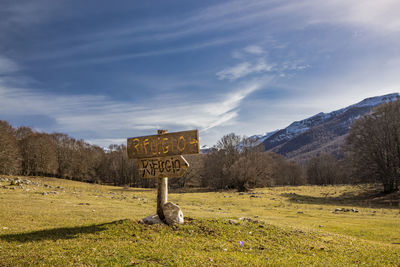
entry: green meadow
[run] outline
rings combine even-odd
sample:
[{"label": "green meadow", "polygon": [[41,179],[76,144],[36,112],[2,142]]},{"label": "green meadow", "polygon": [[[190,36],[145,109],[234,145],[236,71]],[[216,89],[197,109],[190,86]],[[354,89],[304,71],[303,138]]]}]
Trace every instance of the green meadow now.
[{"label": "green meadow", "polygon": [[141,218],[154,214],[156,209],[156,190],[107,186],[50,178],[20,177],[29,180],[35,184],[12,185],[8,182],[0,182],[0,266],[155,266],[267,266],[271,265],[296,266],[400,266],[400,214],[398,202],[378,202],[377,198],[365,197],[374,187],[370,185],[360,186],[315,186],[277,187],[257,189],[249,193],[239,193],[234,191],[208,192],[193,189],[188,192],[169,192],[169,200],[180,205],[185,217],[185,224],[176,226],[156,225],[145,225],[140,222]]}]

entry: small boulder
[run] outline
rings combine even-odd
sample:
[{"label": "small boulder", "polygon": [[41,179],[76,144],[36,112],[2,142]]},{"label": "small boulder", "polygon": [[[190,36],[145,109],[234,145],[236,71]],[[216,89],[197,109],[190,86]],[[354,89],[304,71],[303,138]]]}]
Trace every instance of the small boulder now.
[{"label": "small boulder", "polygon": [[149,225],[158,224],[164,224],[159,218],[157,214],[153,215],[146,217],[141,220],[142,222]]},{"label": "small boulder", "polygon": [[163,205],[163,211],[165,218],[166,223],[169,225],[178,224],[182,224],[184,221],[183,214],[180,208],[175,204],[171,202],[168,202]]},{"label": "small boulder", "polygon": [[240,216],[239,221],[245,221],[254,223],[258,223],[258,220],[252,219],[253,218],[241,217]]},{"label": "small boulder", "polygon": [[240,224],[237,220],[229,219],[229,224],[235,225],[239,225]]}]

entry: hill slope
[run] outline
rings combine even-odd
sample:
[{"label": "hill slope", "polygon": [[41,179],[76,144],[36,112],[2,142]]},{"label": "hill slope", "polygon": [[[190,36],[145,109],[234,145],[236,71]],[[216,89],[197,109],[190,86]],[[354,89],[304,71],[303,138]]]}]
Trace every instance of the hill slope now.
[{"label": "hill slope", "polygon": [[368,98],[356,104],[328,113],[319,113],[309,118],[300,121],[296,121],[285,128],[256,138],[264,147],[265,151],[272,151],[294,160],[303,161],[315,154],[323,152],[339,153],[339,148],[344,142],[345,136],[348,132],[353,121],[362,116],[368,113],[375,107],[383,103],[400,99],[400,95],[397,93]]}]

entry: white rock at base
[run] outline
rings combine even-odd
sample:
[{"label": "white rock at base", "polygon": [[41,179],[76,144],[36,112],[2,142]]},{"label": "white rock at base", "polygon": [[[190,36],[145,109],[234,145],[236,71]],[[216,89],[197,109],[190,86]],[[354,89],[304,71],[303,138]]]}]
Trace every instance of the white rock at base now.
[{"label": "white rock at base", "polygon": [[156,214],[150,216],[148,216],[142,219],[143,223],[151,225],[156,224],[165,224],[158,218],[160,217]]},{"label": "white rock at base", "polygon": [[180,208],[175,204],[171,202],[167,202],[167,203],[163,205],[163,211],[165,218],[165,220],[168,225],[177,224],[182,224],[184,221],[183,214]]}]

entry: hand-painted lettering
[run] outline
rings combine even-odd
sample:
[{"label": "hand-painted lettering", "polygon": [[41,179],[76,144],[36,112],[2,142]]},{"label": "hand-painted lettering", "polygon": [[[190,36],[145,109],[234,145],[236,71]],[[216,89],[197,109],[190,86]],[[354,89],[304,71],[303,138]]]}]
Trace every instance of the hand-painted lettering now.
[{"label": "hand-painted lettering", "polygon": [[162,140],[162,150],[163,154],[165,154],[169,152],[169,145],[166,144],[167,140],[168,142],[168,137],[163,137]]},{"label": "hand-painted lettering", "polygon": [[128,139],[128,154],[129,158],[150,158],[164,156],[170,156],[188,154],[194,154],[199,153],[198,132],[196,129],[191,131],[187,131],[172,133],[168,133],[150,136],[138,137]]},{"label": "hand-painted lettering", "polygon": [[185,150],[186,144],[185,138],[183,136],[179,136],[179,137],[177,141],[177,149],[181,152],[183,152]]}]

